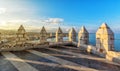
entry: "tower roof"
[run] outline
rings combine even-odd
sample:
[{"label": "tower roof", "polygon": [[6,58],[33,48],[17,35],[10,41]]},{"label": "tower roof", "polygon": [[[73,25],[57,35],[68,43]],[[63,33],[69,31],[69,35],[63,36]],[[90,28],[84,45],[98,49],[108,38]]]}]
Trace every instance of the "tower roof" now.
[{"label": "tower roof", "polygon": [[104,23],[101,23],[103,24],[99,27],[101,28],[105,28],[110,29],[108,25],[107,25],[105,21]]},{"label": "tower roof", "polygon": [[59,27],[56,32],[57,33],[63,33],[60,27]]},{"label": "tower roof", "polygon": [[47,33],[45,27],[43,26],[40,33]]},{"label": "tower roof", "polygon": [[82,26],[79,32],[80,33],[88,33],[88,32],[84,26]]},{"label": "tower roof", "polygon": [[103,23],[99,28],[96,33],[97,34],[113,34],[113,32],[110,28],[106,23]]},{"label": "tower roof", "polygon": [[75,29],[72,27],[69,32],[69,33],[73,34],[71,33],[76,33]]},{"label": "tower roof", "polygon": [[19,30],[18,28],[18,33],[25,33],[26,32],[23,26],[24,25],[20,25]]}]

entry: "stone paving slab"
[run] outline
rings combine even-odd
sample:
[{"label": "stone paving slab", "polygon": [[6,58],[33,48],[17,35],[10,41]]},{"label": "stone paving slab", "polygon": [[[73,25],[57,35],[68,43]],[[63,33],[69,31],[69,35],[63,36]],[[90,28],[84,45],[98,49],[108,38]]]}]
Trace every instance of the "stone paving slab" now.
[{"label": "stone paving slab", "polygon": [[[85,54],[81,54],[81,52],[80,50],[78,50],[78,48],[71,47],[69,48],[66,47],[61,48],[57,47],[59,48],[38,48],[25,51],[13,52],[1,52],[1,56],[0,57],[1,61],[0,62],[0,71],[119,71],[120,67],[120,65],[115,64],[109,61],[105,61],[105,59],[94,56],[92,56]],[[74,51],[71,50],[74,49]],[[79,53],[78,51],[80,51]],[[65,48],[65,51],[64,49]],[[68,49],[70,50],[67,50]]]},{"label": "stone paving slab", "polygon": [[75,63],[62,59],[52,56],[48,54],[39,52],[34,50],[26,50],[29,52],[35,54],[39,56],[41,56],[50,60],[52,60],[59,63],[63,66],[69,68],[71,68],[77,70],[84,70],[87,71],[85,70],[94,71],[99,71],[91,68],[88,68]]},{"label": "stone paving slab", "polygon": [[56,56],[56,57],[64,59],[72,62],[77,63],[81,65],[86,66],[92,68],[98,69],[99,70],[100,69],[110,71],[114,71],[112,70],[117,71],[119,71],[120,67],[120,65],[116,63],[109,61],[107,61],[107,60],[103,58],[95,57],[87,55],[81,54],[76,53],[64,50],[59,50],[56,48],[44,48],[47,49],[51,50],[54,51],[52,50],[65,53],[70,54],[75,56],[73,57],[68,57],[64,56],[66,57],[62,56]]},{"label": "stone paving slab", "polygon": [[[70,53],[68,54],[74,55],[78,57],[82,57],[84,54],[85,58],[87,58],[97,60],[98,60],[108,63],[118,65],[120,66],[120,64],[113,62],[107,60],[107,59],[99,57],[99,56],[92,54],[88,54],[90,53],[80,51],[80,48],[73,47],[71,46],[72,47],[68,46],[59,46],[61,47],[56,49],[55,47],[54,49],[48,48],[46,49],[54,50],[59,52],[63,51],[63,53]],[[64,51],[65,51],[66,52],[64,52]]]},{"label": "stone paving slab", "polygon": [[66,68],[62,66],[58,63],[54,61],[52,61],[48,59],[37,55],[26,51],[21,51],[17,52],[11,52],[23,60],[27,63],[29,64],[33,67],[40,71],[54,71],[52,70],[57,71],[76,71],[76,70],[68,68]]},{"label": "stone paving slab", "polygon": [[[24,63],[26,62],[15,55],[9,52],[2,52],[2,55],[6,57],[6,59],[10,61],[19,71],[38,71],[38,70],[26,63]],[[14,62],[14,60],[15,60],[15,61]]]},{"label": "stone paving slab", "polygon": [[11,71],[9,70],[14,71],[18,71],[10,62],[9,60],[6,60],[4,56],[0,53],[0,71]]}]

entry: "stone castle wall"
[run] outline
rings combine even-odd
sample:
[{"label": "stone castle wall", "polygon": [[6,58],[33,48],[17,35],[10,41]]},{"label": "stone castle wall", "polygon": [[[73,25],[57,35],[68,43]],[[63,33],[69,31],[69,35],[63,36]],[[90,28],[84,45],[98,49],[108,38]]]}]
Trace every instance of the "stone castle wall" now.
[{"label": "stone castle wall", "polygon": [[[102,57],[104,57],[109,60],[112,61],[116,62],[120,62],[120,52],[115,52],[114,49],[114,34],[110,28],[106,23],[103,23],[99,28],[97,32],[96,33],[96,46],[89,45],[89,33],[86,29],[85,27],[82,27],[78,34],[78,43],[76,43],[76,32],[73,28],[70,30],[68,35],[69,39],[68,41],[69,41],[81,48],[81,50],[84,50],[88,52],[88,53],[92,53]],[[18,30],[16,40],[16,42],[20,42],[18,43],[23,42],[21,43],[25,42],[24,45],[27,41],[27,34],[23,26],[21,25],[19,29]],[[56,38],[56,42],[59,42],[57,43],[61,42],[61,43],[63,42],[63,38],[64,34],[61,29],[60,26],[56,32],[55,36]],[[44,27],[43,27],[40,33],[40,41],[41,39],[40,43],[43,43],[47,41],[48,35]]]}]

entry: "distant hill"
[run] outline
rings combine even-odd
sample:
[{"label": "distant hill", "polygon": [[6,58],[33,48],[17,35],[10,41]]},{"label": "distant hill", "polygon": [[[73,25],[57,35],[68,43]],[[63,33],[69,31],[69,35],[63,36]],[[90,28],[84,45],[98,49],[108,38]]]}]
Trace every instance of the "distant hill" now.
[{"label": "distant hill", "polygon": [[[17,30],[8,30],[0,29],[0,33],[6,35],[13,35],[17,33]],[[36,35],[39,35],[40,33],[41,32],[30,30],[32,31],[27,31],[28,36],[29,35],[34,35],[32,34]],[[52,30],[52,32],[47,30],[47,33],[55,33],[55,31],[53,32]],[[64,33],[66,33],[65,31]],[[68,32],[67,31],[67,33],[68,33]]]},{"label": "distant hill", "polygon": [[[15,30],[8,30],[0,29],[0,33],[6,35],[13,35],[17,33],[17,31]],[[39,34],[39,32],[27,32],[28,35],[35,34]]]},{"label": "distant hill", "polygon": [[7,34],[5,35],[10,34],[8,35],[14,34],[17,32],[13,30],[8,30],[0,29],[0,33],[3,34]]}]

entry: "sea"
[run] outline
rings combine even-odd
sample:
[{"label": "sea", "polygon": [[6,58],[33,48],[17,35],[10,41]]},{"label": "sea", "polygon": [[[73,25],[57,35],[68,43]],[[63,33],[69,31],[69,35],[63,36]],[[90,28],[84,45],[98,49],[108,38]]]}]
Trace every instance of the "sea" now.
[{"label": "sea", "polygon": [[[120,53],[120,33],[115,33],[114,36],[114,45],[115,51],[119,51]],[[96,36],[93,32],[92,34],[89,34],[89,44],[94,45],[95,47],[96,43]],[[52,39],[48,39],[48,41],[52,41],[55,42],[55,38],[50,38]],[[64,41],[68,41],[68,37],[64,37],[64,39],[63,37]]]},{"label": "sea", "polygon": [[[115,51],[120,51],[120,33],[114,33],[114,45]],[[96,43],[96,35],[94,34],[89,34],[89,43],[93,45],[97,44]]]}]

